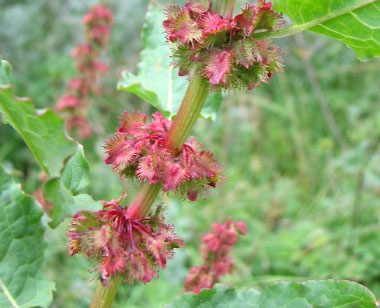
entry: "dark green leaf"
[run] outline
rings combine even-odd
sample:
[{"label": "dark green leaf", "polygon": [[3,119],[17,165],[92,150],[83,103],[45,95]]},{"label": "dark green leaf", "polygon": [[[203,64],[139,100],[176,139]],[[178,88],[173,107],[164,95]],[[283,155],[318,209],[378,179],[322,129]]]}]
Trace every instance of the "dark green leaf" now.
[{"label": "dark green leaf", "polygon": [[282,282],[266,287],[261,293],[257,291],[251,290],[240,291],[220,285],[215,286],[214,290],[208,290],[204,289],[199,295],[193,294],[186,294],[176,300],[171,304],[166,307],[171,308],[204,308],[219,307],[224,308],[241,307],[264,308],[336,308],[340,307],[351,308],[376,308],[376,300],[373,294],[365,287],[355,282],[334,280],[317,280],[315,281],[308,281],[301,283],[288,283]]},{"label": "dark green leaf", "polygon": [[54,283],[45,279],[41,272],[41,266],[43,259],[45,244],[43,238],[44,228],[41,222],[42,211],[38,203],[31,197],[23,193],[19,184],[15,183],[11,177],[0,164],[0,307],[5,308],[21,308],[41,306],[48,307],[52,300],[52,292],[54,289]]},{"label": "dark green leaf", "polygon": [[[135,94],[152,105],[168,117],[173,117],[178,110],[187,87],[188,83],[186,78],[178,76],[178,69],[174,68],[170,65],[171,61],[169,44],[165,41],[165,36],[163,32],[162,22],[164,19],[163,9],[155,4],[151,4],[148,11],[143,29],[142,38],[144,48],[140,56],[140,61],[138,65],[138,71],[137,75],[128,72],[124,72],[118,85],[118,89]],[[222,98],[220,94],[211,94],[206,101],[205,106],[201,113],[203,117],[214,119],[221,103]]]},{"label": "dark green leaf", "polygon": [[342,1],[326,0],[275,0],[275,9],[289,16],[294,24],[289,30],[297,31],[303,29],[326,35],[342,41],[349,47],[355,51],[360,59],[365,60],[375,57],[380,56],[380,0],[346,0]]},{"label": "dark green leaf", "polygon": [[263,308],[279,307],[290,308],[310,308],[314,307],[329,308],[341,307],[350,308],[376,308],[376,301],[374,295],[365,287],[355,282],[335,280],[318,280],[316,281],[308,281],[301,283],[278,283],[272,286],[267,287],[261,294],[258,303],[258,307]]},{"label": "dark green leaf", "polygon": [[241,292],[231,288],[221,285],[217,285],[211,290],[205,289],[199,294],[188,293],[178,298],[171,304],[167,305],[167,308],[213,308],[217,307],[224,308],[237,308],[235,307],[253,308],[257,307],[257,301],[259,296],[259,292],[254,290],[246,290]]}]

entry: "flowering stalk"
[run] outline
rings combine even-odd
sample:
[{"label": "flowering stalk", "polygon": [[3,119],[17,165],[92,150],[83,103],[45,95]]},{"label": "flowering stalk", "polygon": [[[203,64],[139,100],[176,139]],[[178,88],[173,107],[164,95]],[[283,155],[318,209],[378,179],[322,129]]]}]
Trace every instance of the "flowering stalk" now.
[{"label": "flowering stalk", "polygon": [[[181,147],[190,133],[201,111],[203,105],[209,93],[209,85],[202,76],[195,75],[191,80],[184,98],[171,128],[167,139],[167,143],[169,147],[175,150]],[[146,215],[151,207],[161,189],[161,184],[152,185],[148,183],[144,183],[131,206],[128,210],[128,214],[134,218],[140,218]],[[99,283],[92,303],[90,308],[106,308],[111,306],[116,295],[120,281],[111,280],[106,287]],[[223,6],[222,10],[230,9],[234,1],[228,0],[222,0],[216,2],[228,2],[230,6]]]},{"label": "flowering stalk", "polygon": [[[202,76],[195,74],[191,80],[178,112],[172,125],[167,140],[167,145],[174,150],[180,149],[189,135],[201,111],[210,89],[209,84]],[[141,188],[135,200],[129,210],[130,215],[136,217],[143,217],[148,212],[161,188],[155,185],[144,184]],[[221,15],[228,16],[233,14],[235,0],[220,0],[215,2],[216,9]]]},{"label": "flowering stalk", "polygon": [[[281,68],[280,49],[269,41],[258,41],[254,39],[254,31],[264,29],[271,30],[279,25],[280,16],[272,10],[271,3],[259,0],[258,6],[247,4],[240,14],[232,18],[234,0],[215,0],[213,9],[210,0],[189,0],[183,8],[173,5],[166,10],[166,19],[163,23],[168,40],[174,43],[173,56],[180,75],[188,75],[190,83],[175,120],[171,122],[158,113],[153,114],[151,122],[147,122],[146,115],[138,112],[124,113],[121,119],[121,124],[116,133],[105,144],[106,154],[105,163],[112,165],[114,171],[120,173],[121,178],[130,177],[136,178],[143,184],[134,201],[129,207],[120,206],[120,200],[106,201],[102,211],[95,212],[80,212],[75,215],[69,231],[70,251],[72,255],[78,253],[85,255],[93,261],[99,271],[101,284],[98,289],[91,308],[110,307],[115,296],[118,282],[114,277],[123,276],[126,282],[140,281],[146,283],[157,277],[159,269],[166,267],[166,260],[173,256],[173,249],[183,246],[183,241],[174,234],[172,226],[165,223],[159,208],[153,215],[150,210],[160,190],[176,192],[192,201],[196,200],[199,194],[207,192],[210,187],[215,187],[221,176],[221,169],[216,163],[211,153],[203,149],[193,138],[185,142],[197,119],[204,103],[211,89],[215,91],[244,88],[252,89],[260,84],[269,80]],[[224,225],[215,225],[216,229],[227,234],[230,241],[222,245],[214,245],[224,240],[211,237],[207,257],[206,277],[212,277],[212,284],[222,275],[232,271],[232,261],[226,254],[236,240],[238,232],[245,233],[245,227],[240,223],[228,222]],[[195,275],[192,279],[187,280],[191,286],[199,277]],[[216,262],[208,262],[210,256],[215,257]],[[221,248],[215,252],[215,246]]]},{"label": "flowering stalk", "polygon": [[101,52],[105,50],[108,44],[110,36],[110,29],[113,22],[113,15],[107,6],[101,5],[94,5],[84,17],[83,22],[86,28],[86,36],[85,43],[78,45],[74,51],[72,56],[76,62],[76,68],[78,76],[70,80],[67,85],[67,91],[59,100],[56,105],[57,111],[62,112],[66,121],[66,126],[69,131],[75,128],[81,138],[88,138],[91,134],[92,130],[87,120],[87,100],[89,95],[101,95],[101,88],[98,82],[101,75],[108,69],[107,65],[99,61]]}]

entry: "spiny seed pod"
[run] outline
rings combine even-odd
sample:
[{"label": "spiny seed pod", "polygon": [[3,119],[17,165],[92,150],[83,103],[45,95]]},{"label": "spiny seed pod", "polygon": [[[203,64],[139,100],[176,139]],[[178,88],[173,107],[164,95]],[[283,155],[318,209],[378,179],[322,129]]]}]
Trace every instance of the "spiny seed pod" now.
[{"label": "spiny seed pod", "polygon": [[120,199],[104,203],[103,209],[97,212],[81,211],[74,216],[68,232],[70,255],[81,254],[89,258],[99,272],[99,278],[103,285],[107,285],[110,278],[120,275],[125,281],[132,284],[136,280],[147,283],[157,276],[160,268],[165,268],[167,260],[173,257],[173,249],[183,247],[183,241],[174,234],[172,226],[165,223],[159,209],[152,215],[139,219],[133,219],[128,216],[127,208],[119,206]]},{"label": "spiny seed pod", "polygon": [[189,1],[184,7],[174,6],[169,7],[166,11],[167,18],[163,23],[168,40],[173,43],[173,56],[175,64],[179,69],[179,76],[187,75],[191,77],[195,72],[206,77],[214,90],[226,89],[240,89],[245,88],[252,89],[271,78],[275,72],[281,71],[281,50],[269,40],[256,40],[254,36],[256,30],[271,30],[279,27],[282,23],[280,15],[273,11],[270,3],[260,0],[257,6],[248,3],[240,14],[232,18],[226,18],[211,10],[211,2],[205,1]]},{"label": "spiny seed pod", "polygon": [[120,126],[117,133],[110,138],[105,144],[106,154],[105,163],[112,165],[115,172],[119,172],[122,177],[136,177],[141,181],[146,181],[152,184],[162,183],[164,191],[176,191],[190,200],[195,201],[200,194],[207,193],[209,187],[215,187],[222,175],[222,169],[215,161],[211,152],[205,150],[201,150],[199,145],[194,138],[184,144],[180,150],[174,150],[169,147],[166,142],[171,125],[171,121],[167,120],[159,113],[154,113],[152,123],[146,124],[146,115],[138,112],[129,113],[127,112],[123,114]]}]

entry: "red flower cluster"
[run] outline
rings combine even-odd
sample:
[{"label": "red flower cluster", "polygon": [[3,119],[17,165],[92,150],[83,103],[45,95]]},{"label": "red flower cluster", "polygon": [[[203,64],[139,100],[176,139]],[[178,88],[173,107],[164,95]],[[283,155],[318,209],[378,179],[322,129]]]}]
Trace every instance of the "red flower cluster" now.
[{"label": "red flower cluster", "polygon": [[77,46],[72,55],[76,62],[76,66],[79,76],[70,80],[67,85],[67,93],[62,96],[57,104],[57,110],[66,113],[67,129],[69,130],[77,128],[80,136],[84,138],[88,137],[91,133],[91,129],[86,119],[87,107],[85,102],[87,95],[100,95],[100,88],[98,81],[100,75],[107,70],[107,66],[103,63],[98,61],[101,50],[105,48],[109,40],[110,34],[110,27],[113,22],[112,13],[106,6],[98,5],[91,8],[84,18],[84,23],[86,27],[86,43]]},{"label": "red flower cluster", "polygon": [[207,192],[209,187],[215,187],[221,176],[221,167],[217,165],[213,157],[212,153],[200,149],[194,138],[184,144],[180,151],[174,150],[169,148],[166,142],[169,130],[171,126],[171,122],[163,117],[160,113],[154,113],[151,124],[146,124],[146,115],[138,112],[129,113],[127,112],[123,114],[120,126],[117,133],[108,140],[105,145],[106,153],[105,163],[113,166],[113,170],[120,173],[122,177],[127,176],[136,177],[141,181],[147,181],[151,184],[155,184],[162,183],[164,192],[173,190],[178,192],[182,195],[187,196],[189,200],[195,201],[200,193]]},{"label": "red flower cluster", "polygon": [[166,261],[173,256],[173,249],[183,247],[183,241],[174,234],[172,226],[164,223],[162,215],[158,211],[149,217],[138,219],[131,219],[127,213],[127,208],[120,207],[118,199],[104,203],[103,210],[97,212],[81,211],[74,216],[68,232],[70,255],[79,253],[88,257],[96,266],[100,273],[100,279],[103,285],[107,285],[110,278],[120,274],[128,283],[132,283],[136,280],[148,283],[153,278],[157,277],[159,269],[166,267]]},{"label": "red flower cluster", "polygon": [[216,223],[212,225],[213,232],[205,235],[202,239],[201,249],[200,249],[204,264],[198,267],[193,267],[190,272],[185,282],[185,291],[189,292],[200,293],[201,289],[206,288],[211,289],[219,280],[219,278],[232,272],[234,264],[232,258],[228,255],[230,251],[237,242],[239,234],[245,235],[248,232],[244,222],[236,222],[228,221],[223,224],[218,224]]},{"label": "red flower cluster", "polygon": [[190,1],[182,8],[176,5],[169,7],[166,11],[167,18],[163,23],[169,41],[175,43],[173,55],[179,68],[179,75],[192,75],[195,71],[206,77],[210,83],[216,89],[234,89],[245,88],[252,89],[262,82],[266,82],[272,77],[273,73],[281,70],[280,48],[268,40],[256,40],[254,36],[255,30],[271,30],[281,24],[280,15],[273,11],[270,3],[260,0],[257,6],[248,3],[242,13],[232,18],[226,18],[211,10],[211,5],[203,4],[198,1]]}]

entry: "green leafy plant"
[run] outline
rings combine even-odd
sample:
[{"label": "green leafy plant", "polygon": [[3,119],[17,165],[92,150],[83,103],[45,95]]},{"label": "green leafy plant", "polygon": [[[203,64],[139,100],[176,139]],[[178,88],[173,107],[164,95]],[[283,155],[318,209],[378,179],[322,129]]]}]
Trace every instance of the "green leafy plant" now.
[{"label": "green leafy plant", "polygon": [[[189,0],[185,6],[172,5],[164,11],[154,1],[150,4],[143,32],[144,49],[141,54],[137,76],[125,71],[118,85],[119,89],[137,95],[160,111],[148,122],[145,114],[138,112],[127,112],[122,115],[118,129],[105,143],[105,161],[122,179],[134,178],[141,186],[133,200],[127,204],[124,193],[118,200],[103,201],[103,205],[85,193],[91,183],[88,164],[81,145],[66,135],[63,121],[50,110],[36,110],[29,100],[17,98],[10,83],[10,64],[1,59],[0,74],[0,109],[4,120],[17,131],[29,148],[48,178],[43,187],[44,199],[52,205],[49,226],[55,228],[66,217],[73,217],[68,233],[70,255],[81,254],[89,258],[99,283],[91,307],[111,307],[121,283],[138,281],[149,283],[164,268],[176,250],[185,244],[174,232],[174,226],[166,223],[161,206],[152,207],[161,190],[194,201],[207,197],[208,191],[218,187],[224,177],[214,155],[205,149],[193,138],[187,139],[199,116],[215,118],[224,91],[247,89],[251,90],[270,81],[273,76],[281,72],[287,57],[271,39],[292,35],[305,30],[323,34],[342,41],[356,52],[360,59],[367,60],[380,55],[380,1],[322,1],[276,0],[274,4],[261,0],[256,4],[248,4],[234,17],[235,4],[233,0]],[[192,282],[200,278],[189,279],[186,289],[200,294],[186,294],[177,298],[169,307],[278,307],[376,307],[375,297],[370,291],[358,283],[342,280],[308,280],[304,282],[280,282],[261,289],[240,290],[221,285],[214,286],[220,275],[232,272],[232,263],[225,253],[235,244],[238,231],[245,234],[246,230],[244,223],[227,224],[224,231],[204,238],[204,243],[208,243],[207,254],[203,256],[207,273],[200,279],[213,279],[193,287]],[[40,271],[44,248],[43,237],[45,226],[37,201],[24,193],[5,169],[0,167],[0,225],[2,225],[0,259],[0,304],[5,307],[19,307],[48,306],[52,299],[53,283],[45,279]],[[285,14],[291,20],[291,26],[284,21]]]}]

